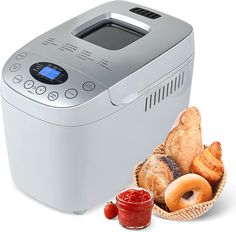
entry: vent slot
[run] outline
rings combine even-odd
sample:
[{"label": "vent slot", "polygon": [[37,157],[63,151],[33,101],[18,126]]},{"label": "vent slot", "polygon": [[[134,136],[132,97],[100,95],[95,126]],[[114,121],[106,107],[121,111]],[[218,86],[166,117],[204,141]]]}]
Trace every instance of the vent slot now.
[{"label": "vent slot", "polygon": [[163,92],[162,90],[162,100],[166,99],[165,98],[165,84],[162,88]]},{"label": "vent slot", "polygon": [[177,77],[175,77],[174,84],[174,93],[176,91],[177,85]]},{"label": "vent slot", "polygon": [[173,78],[171,81],[170,94],[172,94],[173,90]]},{"label": "vent slot", "polygon": [[149,100],[150,100],[149,103],[149,107],[151,110],[152,104],[152,95],[150,95]]},{"label": "vent slot", "polygon": [[160,15],[148,10],[142,8],[136,7],[129,10],[132,12],[140,15],[151,19],[155,19],[161,17]]},{"label": "vent slot", "polygon": [[156,92],[155,90],[154,97],[154,107],[156,104]]},{"label": "vent slot", "polygon": [[147,107],[148,97],[146,97],[145,104],[145,113],[147,111]]},{"label": "vent slot", "polygon": [[169,93],[169,81],[167,84],[166,93],[166,97],[168,97]]},{"label": "vent slot", "polygon": [[179,90],[184,86],[185,80],[184,72],[180,73],[181,74],[176,75],[172,78],[166,82],[160,87],[156,89],[157,90],[145,98],[145,112],[149,110],[163,101]]},{"label": "vent slot", "polygon": [[158,103],[160,103],[161,97],[161,89],[159,89],[158,92]]},{"label": "vent slot", "polygon": [[181,80],[181,75],[179,75],[178,82],[178,90],[180,88]]}]

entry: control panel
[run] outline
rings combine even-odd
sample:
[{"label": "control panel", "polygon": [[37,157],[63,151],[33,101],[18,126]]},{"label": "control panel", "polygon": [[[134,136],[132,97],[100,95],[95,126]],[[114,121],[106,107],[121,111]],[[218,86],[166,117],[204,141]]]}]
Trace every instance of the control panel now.
[{"label": "control panel", "polygon": [[100,93],[107,89],[96,81],[81,72],[63,64],[56,64],[56,62],[27,51],[20,51],[12,56],[4,67],[3,78],[9,87],[21,94],[33,100],[43,104],[55,107],[72,107],[83,103],[93,98]]}]

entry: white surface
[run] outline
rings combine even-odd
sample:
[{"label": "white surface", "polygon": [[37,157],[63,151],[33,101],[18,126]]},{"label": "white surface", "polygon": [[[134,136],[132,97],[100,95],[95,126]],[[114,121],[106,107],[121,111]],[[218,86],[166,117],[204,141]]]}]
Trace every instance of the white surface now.
[{"label": "white surface", "polygon": [[[235,23],[236,19],[234,1],[216,1],[212,0],[204,1],[195,1],[183,0],[173,1],[169,0],[155,1],[136,0],[136,2],[159,10],[185,20],[193,25],[195,33],[196,52],[192,91],[190,104],[195,105],[200,109],[202,116],[203,139],[206,144],[218,139],[222,144],[223,150],[223,157],[228,174],[228,179],[226,187],[220,199],[210,212],[198,219],[190,222],[174,222],[161,219],[155,216],[152,217],[152,224],[145,230],[158,231],[169,231],[173,229],[177,231],[192,231],[208,230],[221,231],[235,219],[236,207],[236,179],[235,175],[236,165],[236,157],[234,148],[235,140],[234,131],[236,127],[235,122],[236,114],[234,109],[236,96],[235,85],[235,62],[236,42]],[[82,231],[93,230],[100,231],[127,231],[118,224],[117,219],[110,221],[106,220],[103,215],[103,209],[104,203],[89,211],[85,215],[79,216],[58,212],[36,202],[17,190],[12,182],[8,166],[7,154],[3,128],[2,115],[0,115],[0,181],[1,185],[0,198],[0,231],[59,231]],[[0,25],[1,31],[0,42],[0,69],[12,53],[33,38],[59,24],[105,1],[100,0],[86,1],[71,0],[63,1],[49,1],[45,0],[37,1],[28,0],[14,1],[0,1]],[[93,196],[96,197],[96,189]]]}]

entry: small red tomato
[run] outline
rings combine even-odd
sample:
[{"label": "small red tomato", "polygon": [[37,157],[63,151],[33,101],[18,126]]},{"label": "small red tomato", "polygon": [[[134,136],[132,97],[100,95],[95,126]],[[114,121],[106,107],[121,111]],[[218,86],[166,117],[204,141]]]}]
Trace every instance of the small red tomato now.
[{"label": "small red tomato", "polygon": [[112,202],[107,202],[106,206],[104,208],[104,215],[105,215],[107,219],[111,219],[117,216],[118,214],[118,209],[116,205],[117,204],[115,204]]}]

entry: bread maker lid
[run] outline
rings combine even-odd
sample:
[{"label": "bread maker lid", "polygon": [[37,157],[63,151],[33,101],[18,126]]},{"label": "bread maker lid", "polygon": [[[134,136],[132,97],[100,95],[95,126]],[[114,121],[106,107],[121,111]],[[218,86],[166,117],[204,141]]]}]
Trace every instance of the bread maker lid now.
[{"label": "bread maker lid", "polygon": [[[26,49],[38,54],[46,56],[64,63],[85,74],[101,84],[110,91],[111,99],[114,104],[119,104],[119,100],[116,97],[117,91],[120,92],[119,83],[123,82],[128,79],[130,75],[166,52],[185,39],[192,31],[191,25],[173,17],[165,14],[133,3],[122,1],[113,1],[97,7],[68,21],[38,37],[27,45]],[[130,90],[132,92],[138,92],[150,85],[151,81],[147,75],[145,82],[136,84],[134,80],[131,84],[132,90],[127,89],[121,93],[126,96]],[[146,17],[135,12],[134,8],[140,8],[157,15],[157,18],[152,18]],[[71,51],[66,51],[62,52],[60,48],[64,45],[70,47]],[[114,38],[117,32],[125,44]]]}]

